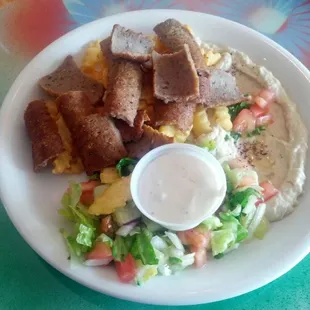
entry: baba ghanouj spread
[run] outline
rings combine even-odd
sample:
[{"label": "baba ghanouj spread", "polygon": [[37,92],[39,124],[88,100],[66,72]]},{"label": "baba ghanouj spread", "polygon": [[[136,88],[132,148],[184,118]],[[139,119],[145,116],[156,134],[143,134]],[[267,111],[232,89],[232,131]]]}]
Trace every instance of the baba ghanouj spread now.
[{"label": "baba ghanouj spread", "polygon": [[[192,265],[200,268],[213,258],[219,259],[238,247],[243,242],[254,238],[263,239],[272,221],[276,221],[291,213],[297,205],[305,180],[304,168],[307,149],[307,132],[294,103],[290,100],[278,79],[264,67],[256,64],[245,54],[232,48],[203,42],[195,36],[190,27],[174,19],[168,19],[154,27],[154,34],[143,34],[115,24],[109,37],[90,43],[85,52],[81,65],[76,64],[73,55],[68,55],[56,70],[41,78],[37,83],[50,99],[38,99],[29,103],[24,114],[25,125],[32,145],[33,168],[36,173],[51,166],[54,175],[87,173],[88,180],[84,182],[71,182],[64,191],[59,212],[71,225],[71,230],[60,229],[68,249],[70,262],[78,262],[87,266],[114,266],[120,281],[141,285],[156,275],[170,276]],[[177,152],[157,158],[142,171],[141,165],[144,158],[157,150],[173,143],[183,144],[186,149],[203,151],[200,159]],[[165,216],[179,224],[197,214],[205,214],[212,203],[212,210],[199,223],[185,229],[173,229],[157,220],[156,215]],[[145,209],[152,213],[151,219],[139,208],[132,191],[134,175],[139,169],[141,176],[138,191]],[[216,164],[207,160],[210,153]],[[216,188],[224,192],[220,199]],[[224,181],[216,178],[222,172]]]}]

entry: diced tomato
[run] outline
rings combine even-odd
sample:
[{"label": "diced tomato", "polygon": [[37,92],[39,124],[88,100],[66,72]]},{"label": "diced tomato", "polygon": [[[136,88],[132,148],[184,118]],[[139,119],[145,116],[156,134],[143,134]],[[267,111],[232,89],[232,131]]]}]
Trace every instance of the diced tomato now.
[{"label": "diced tomato", "polygon": [[137,272],[136,262],[135,261],[131,254],[128,254],[123,262],[121,262],[115,261],[115,265],[118,277],[119,277],[120,281],[124,283],[128,283],[134,280],[135,277]]},{"label": "diced tomato", "polygon": [[229,161],[229,167],[232,169],[240,169],[251,170],[252,168],[252,167],[248,162],[247,160],[240,157],[234,159]]},{"label": "diced tomato", "polygon": [[272,90],[266,89],[262,89],[259,94],[259,96],[268,102],[269,105],[271,103],[274,102],[275,98],[275,94]]},{"label": "diced tomato", "polygon": [[260,91],[258,95],[254,97],[254,101],[260,108],[264,109],[268,107],[273,101],[274,103],[275,98],[275,94],[273,91],[266,89],[264,89]]},{"label": "diced tomato", "polygon": [[85,255],[85,261],[86,265],[93,266],[107,265],[108,264],[113,260],[112,251],[110,247],[107,243],[99,242],[97,242],[94,247],[90,252]]},{"label": "diced tomato", "polygon": [[257,179],[253,176],[244,176],[241,180],[238,186],[239,187],[248,187],[252,186],[257,185]]},{"label": "diced tomato", "polygon": [[257,104],[253,104],[252,106],[251,104],[250,110],[255,118],[257,118],[266,114],[270,111],[269,110],[268,106],[264,109],[263,109],[259,106]]},{"label": "diced tomato", "polygon": [[271,114],[268,114],[264,115],[256,119],[256,127],[262,126],[266,126],[274,123],[274,120],[272,115]]},{"label": "diced tomato", "polygon": [[251,111],[247,109],[243,109],[237,116],[233,122],[233,131],[239,132],[243,133],[241,132],[251,131],[255,129],[255,125],[256,121]]},{"label": "diced tomato", "polygon": [[207,230],[207,232],[198,231],[197,229],[191,229],[186,231],[180,232],[177,233],[181,241],[184,245],[191,245],[196,247],[197,248],[204,248],[208,247],[210,240],[210,234]]},{"label": "diced tomato", "polygon": [[81,183],[82,191],[81,197],[80,198],[80,202],[85,205],[91,205],[94,201],[94,190],[96,186],[100,185],[100,183],[99,181],[89,180],[91,181],[83,182]]},{"label": "diced tomato", "polygon": [[264,109],[268,106],[268,102],[263,98],[259,96],[255,96],[254,101],[256,105],[263,109]]},{"label": "diced tomato", "polygon": [[113,233],[113,230],[112,217],[113,216],[109,215],[107,216],[106,216],[101,219],[100,230],[101,232],[109,235],[109,234]]},{"label": "diced tomato", "polygon": [[177,233],[177,234],[179,238],[180,239],[182,244],[185,245],[189,245],[189,241],[186,234],[186,231],[180,231],[178,232]]},{"label": "diced tomato", "polygon": [[195,266],[198,268],[200,268],[204,266],[207,262],[207,250],[204,248],[198,248],[194,246],[193,245],[190,249],[191,252],[194,253],[195,253]]},{"label": "diced tomato", "polygon": [[94,190],[94,188],[100,185],[100,181],[92,180],[88,180],[90,181],[82,182],[81,181],[82,192],[86,191],[90,191]]},{"label": "diced tomato", "polygon": [[261,186],[264,190],[263,193],[265,203],[267,201],[278,194],[279,192],[280,191],[276,188],[274,186],[270,181],[264,181],[260,183],[260,188]]}]

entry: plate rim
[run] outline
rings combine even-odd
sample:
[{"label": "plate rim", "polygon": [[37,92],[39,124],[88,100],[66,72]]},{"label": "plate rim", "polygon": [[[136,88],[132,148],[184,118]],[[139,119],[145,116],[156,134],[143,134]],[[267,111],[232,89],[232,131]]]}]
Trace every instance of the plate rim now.
[{"label": "plate rim", "polygon": [[[124,297],[124,294],[116,292],[104,287],[100,289],[86,280],[80,278],[66,268],[53,262],[53,259],[44,254],[40,249],[22,230],[9,206],[10,202],[6,200],[6,195],[1,186],[5,180],[0,173],[0,197],[7,214],[15,228],[21,236],[33,250],[49,264],[54,268],[66,276],[78,283],[95,291],[124,300],[128,300],[140,303],[159,305],[191,305],[207,303],[224,300],[239,296],[245,294],[262,287],[272,282],[286,273],[296,265],[309,253],[310,245],[310,238],[305,236],[304,246],[294,257],[294,259],[282,266],[282,268],[264,280],[257,281],[246,288],[240,289],[238,292],[234,291],[225,294],[220,298],[212,299],[212,296],[207,302],[197,296],[197,302],[187,302],[182,299],[180,303],[173,299],[169,302],[167,299],[163,301],[155,299],[148,301],[138,296]],[[18,87],[25,78],[25,74],[34,63],[43,55],[56,44],[67,39],[70,35],[75,35],[82,30],[93,27],[94,25],[102,23],[102,20],[114,19],[120,16],[133,15],[138,13],[145,14],[156,11],[164,14],[168,13],[177,14],[184,13],[194,15],[202,15],[206,18],[213,18],[237,25],[242,30],[251,33],[254,37],[258,37],[265,43],[276,49],[290,60],[301,72],[310,85],[310,71],[293,55],[287,50],[276,42],[259,32],[242,24],[236,22],[222,17],[210,14],[185,10],[165,9],[149,9],[147,10],[138,10],[121,13],[101,18],[80,26],[75,29],[70,31],[51,43],[33,58],[22,70],[12,84],[7,93],[3,101],[0,111],[0,133],[3,126],[2,122],[10,106],[10,102],[13,101],[15,96],[18,91]],[[0,147],[0,158],[1,156],[2,148]],[[2,140],[0,137],[0,146]]]}]

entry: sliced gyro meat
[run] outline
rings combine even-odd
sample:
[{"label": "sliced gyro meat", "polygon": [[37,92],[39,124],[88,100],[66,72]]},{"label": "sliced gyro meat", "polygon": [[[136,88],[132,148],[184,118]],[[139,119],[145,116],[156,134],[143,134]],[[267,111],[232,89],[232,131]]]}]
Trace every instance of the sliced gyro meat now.
[{"label": "sliced gyro meat", "polygon": [[188,46],[185,44],[183,49],[178,52],[171,54],[157,54],[154,50],[152,56],[154,68],[154,96],[159,99],[163,100],[165,103],[172,102],[182,102],[191,101],[199,97],[199,78],[192,58]]},{"label": "sliced gyro meat", "polygon": [[170,125],[176,126],[180,131],[185,132],[190,129],[193,123],[193,118],[196,106],[196,103],[192,102],[178,102],[166,104],[157,99],[154,105],[155,113],[155,126]]},{"label": "sliced gyro meat", "polygon": [[106,114],[118,119],[124,120],[131,128],[134,124],[134,120],[136,116],[139,104],[139,100],[141,95],[142,83],[142,72],[138,63],[131,62],[126,60],[119,59],[113,61],[113,63],[109,77],[108,87],[105,98],[104,110]]},{"label": "sliced gyro meat", "polygon": [[215,69],[210,70],[198,70],[198,74],[200,77],[200,94],[201,102],[207,107],[224,106],[228,106],[239,102],[243,100],[244,98],[239,89],[237,85],[235,77],[230,73],[223,70]]},{"label": "sliced gyro meat", "polygon": [[134,123],[134,127],[131,127],[125,122],[121,120],[114,120],[114,122],[116,126],[120,132],[123,142],[127,143],[128,142],[135,141],[139,141],[143,134],[143,126],[145,122],[149,121],[149,118],[145,110],[139,110],[137,113]]},{"label": "sliced gyro meat", "polygon": [[89,98],[84,91],[72,91],[62,95],[57,98],[57,102],[59,110],[61,113],[65,121],[67,126],[71,132],[74,132],[80,121],[87,116],[94,112],[94,108]]},{"label": "sliced gyro meat", "polygon": [[119,160],[127,155],[127,152],[123,144],[121,136],[118,130],[110,118],[99,114],[93,114],[83,118],[80,122],[78,127],[73,136],[75,142],[83,163],[86,173],[90,175],[101,170],[103,168],[115,165]]},{"label": "sliced gyro meat", "polygon": [[189,30],[182,24],[178,21],[174,19],[169,19],[159,24],[154,27],[154,30],[161,42],[173,52],[176,52],[183,49],[184,43],[188,45],[191,54],[196,67],[197,68],[202,69],[206,67],[205,61],[198,44],[193,36]]},{"label": "sliced gyro meat", "polygon": [[151,150],[159,146],[171,143],[173,143],[174,139],[163,134],[149,126],[145,125],[143,127],[143,134],[141,139],[137,142],[133,142],[126,144],[126,148],[128,152],[128,156],[132,158],[140,158],[142,157]]},{"label": "sliced gyro meat", "polygon": [[113,28],[111,36],[111,50],[112,54],[116,57],[138,62],[143,63],[147,61],[151,58],[151,53],[153,49],[155,42],[150,38],[142,34],[129,29],[127,29],[117,24]]},{"label": "sliced gyro meat", "polygon": [[29,103],[24,114],[24,119],[27,131],[32,143],[32,148],[33,168],[35,172],[46,166],[51,162],[58,156],[65,151],[65,149],[56,124],[49,112],[45,102],[41,100],[37,100]]},{"label": "sliced gyro meat", "polygon": [[59,96],[69,91],[85,91],[89,97],[92,102],[98,102],[102,98],[104,91],[104,86],[95,80],[84,75],[78,67],[73,59],[73,57],[69,55],[59,67],[53,72],[44,77],[39,80],[39,85],[49,94],[55,96]]}]

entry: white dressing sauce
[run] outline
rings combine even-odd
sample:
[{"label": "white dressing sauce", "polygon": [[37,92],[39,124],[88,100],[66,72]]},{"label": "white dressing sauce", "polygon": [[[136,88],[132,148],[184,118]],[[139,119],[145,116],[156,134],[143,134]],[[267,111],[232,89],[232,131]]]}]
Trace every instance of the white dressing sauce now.
[{"label": "white dressing sauce", "polygon": [[177,224],[191,222],[195,219],[199,218],[205,214],[209,208],[214,208],[214,204],[218,202],[218,197],[220,194],[223,186],[216,176],[216,170],[211,163],[200,158],[194,155],[180,153],[176,154],[168,153],[160,156],[148,164],[140,178],[138,186],[139,198],[146,212],[152,217],[158,220]]}]

